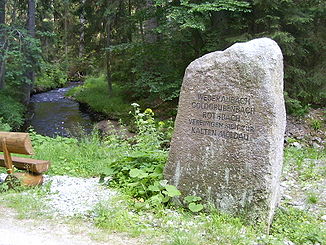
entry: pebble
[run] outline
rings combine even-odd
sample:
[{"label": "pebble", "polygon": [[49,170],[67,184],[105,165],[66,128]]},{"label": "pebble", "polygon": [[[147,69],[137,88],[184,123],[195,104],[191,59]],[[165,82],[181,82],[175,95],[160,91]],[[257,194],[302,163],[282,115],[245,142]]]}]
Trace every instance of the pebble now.
[{"label": "pebble", "polygon": [[290,144],[290,145],[295,147],[299,149],[303,148],[302,147],[302,145],[301,144],[297,142],[294,142]]}]

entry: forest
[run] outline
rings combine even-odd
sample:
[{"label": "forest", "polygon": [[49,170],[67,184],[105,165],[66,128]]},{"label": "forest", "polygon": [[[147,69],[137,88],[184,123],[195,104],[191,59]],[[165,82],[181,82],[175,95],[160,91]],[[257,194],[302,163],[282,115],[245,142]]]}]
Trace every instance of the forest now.
[{"label": "forest", "polygon": [[326,2],[321,0],[204,0],[197,1],[185,0],[112,0],[108,1],[72,0],[0,0],[0,44],[1,48],[0,65],[0,122],[16,130],[24,123],[24,112],[32,93],[62,86],[68,81],[84,81],[91,78],[90,87],[97,87],[101,92],[101,101],[114,101],[118,104],[108,108],[91,98],[93,92],[87,92],[87,96],[79,91],[75,91],[80,101],[90,104],[94,109],[114,118],[121,116],[124,106],[136,102],[145,108],[157,108],[163,118],[174,117],[184,71],[188,64],[195,59],[209,52],[223,50],[236,42],[246,41],[259,37],[270,37],[280,45],[284,56],[285,76],[285,93],[287,112],[291,114],[303,115],[310,107],[325,107],[326,76],[325,72],[326,58]]}]

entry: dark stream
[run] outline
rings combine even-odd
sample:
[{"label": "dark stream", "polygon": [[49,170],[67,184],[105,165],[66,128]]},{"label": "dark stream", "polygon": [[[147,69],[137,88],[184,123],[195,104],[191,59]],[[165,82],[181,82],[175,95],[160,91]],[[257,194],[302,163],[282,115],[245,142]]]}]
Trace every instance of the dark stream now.
[{"label": "dark stream", "polygon": [[93,127],[93,123],[90,117],[90,115],[80,110],[79,103],[65,97],[65,93],[75,85],[64,88],[61,88],[42,93],[36,94],[31,97],[30,108],[31,118],[29,123],[37,133],[47,136],[53,137],[57,135],[62,136],[78,136],[89,133]]}]

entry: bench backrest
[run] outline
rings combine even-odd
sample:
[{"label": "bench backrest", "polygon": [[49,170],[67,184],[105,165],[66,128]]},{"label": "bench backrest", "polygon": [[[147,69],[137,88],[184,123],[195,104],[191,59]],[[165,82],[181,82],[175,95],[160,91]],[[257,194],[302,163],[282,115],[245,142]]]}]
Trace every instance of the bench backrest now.
[{"label": "bench backrest", "polygon": [[0,132],[0,152],[3,152],[3,148],[2,144],[3,140],[5,140],[7,148],[10,153],[16,153],[21,154],[30,155],[34,154],[31,141],[28,133],[5,132]]}]

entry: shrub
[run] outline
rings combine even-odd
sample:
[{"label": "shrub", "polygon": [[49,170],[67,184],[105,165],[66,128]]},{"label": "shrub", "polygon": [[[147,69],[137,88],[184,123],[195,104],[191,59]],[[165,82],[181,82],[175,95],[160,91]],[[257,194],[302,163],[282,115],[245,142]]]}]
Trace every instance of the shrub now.
[{"label": "shrub", "polygon": [[41,71],[38,75],[35,82],[34,87],[36,87],[43,90],[48,89],[56,88],[64,85],[67,81],[67,76],[63,69],[61,68],[59,64],[42,63],[41,67]]},{"label": "shrub", "polygon": [[4,122],[2,117],[0,117],[0,131],[11,131],[11,129],[10,125]]},{"label": "shrub", "polygon": [[6,128],[9,129],[8,126],[10,126],[10,129],[17,129],[23,125],[24,121],[23,112],[24,114],[24,106],[20,103],[15,100],[10,96],[4,93],[5,92],[0,93],[0,118],[2,118],[2,124],[7,125]]}]

